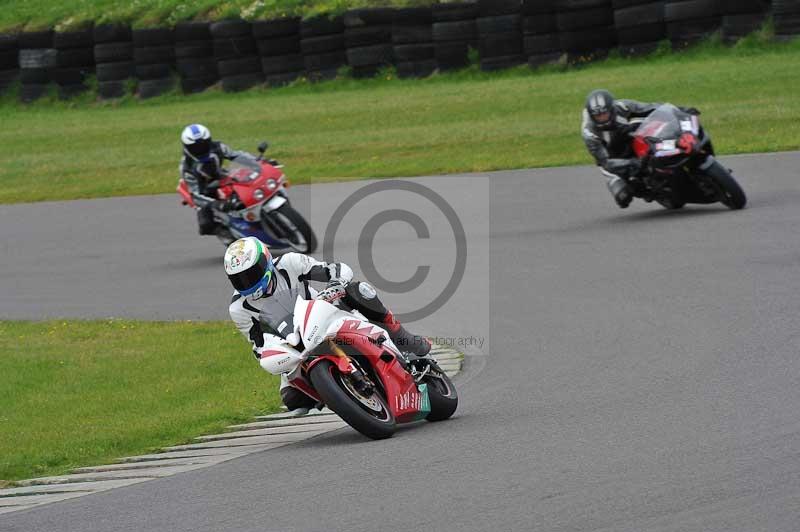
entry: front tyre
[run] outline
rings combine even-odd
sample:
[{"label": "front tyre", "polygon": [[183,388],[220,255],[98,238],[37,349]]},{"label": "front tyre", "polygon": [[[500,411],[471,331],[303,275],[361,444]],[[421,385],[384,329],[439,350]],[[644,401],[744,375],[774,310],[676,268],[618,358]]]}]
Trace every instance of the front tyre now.
[{"label": "front tyre", "polygon": [[277,225],[281,234],[278,237],[286,242],[292,251],[305,254],[313,253],[317,247],[317,239],[315,234],[301,214],[294,209],[288,201],[275,210],[261,215],[269,217],[269,225]]},{"label": "front tyre", "polygon": [[452,416],[456,410],[458,405],[458,397],[456,389],[449,377],[436,364],[431,364],[430,371],[421,381],[427,385],[428,394],[431,410],[426,419],[432,422],[445,420]]},{"label": "front tyre", "polygon": [[734,210],[742,209],[746,204],[746,195],[740,186],[733,177],[728,170],[715,160],[710,167],[705,170],[705,174],[710,177],[719,194],[719,201],[731,209]]},{"label": "front tyre", "polygon": [[311,369],[310,378],[314,387],[326,405],[352,427],[363,435],[373,439],[383,439],[391,437],[395,430],[396,422],[384,399],[376,389],[370,397],[363,396],[356,390],[349,376],[342,374],[336,366],[328,360],[321,360]]}]

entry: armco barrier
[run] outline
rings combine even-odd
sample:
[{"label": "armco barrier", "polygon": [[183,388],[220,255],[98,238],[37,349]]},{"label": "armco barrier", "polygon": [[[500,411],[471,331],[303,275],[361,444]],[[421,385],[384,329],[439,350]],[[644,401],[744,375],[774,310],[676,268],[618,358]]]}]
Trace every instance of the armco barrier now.
[{"label": "armco barrier", "polygon": [[372,8],[351,10],[338,17],[291,18],[251,21],[232,19],[213,22],[180,22],[173,28],[135,29],[123,24],[105,24],[66,32],[41,31],[0,36],[0,91],[20,81],[20,99],[29,102],[43,96],[54,82],[62,99],[84,91],[86,76],[96,74],[100,98],[118,98],[133,86],[140,98],[149,98],[173,89],[177,73],[183,93],[198,92],[218,84],[226,91],[242,90],[261,84],[282,85],[303,76],[311,80],[332,79],[346,65],[354,77],[370,77],[392,64],[400,77],[425,77],[437,70],[444,71],[468,66],[471,53],[477,53],[483,70],[496,70],[528,62],[532,67],[565,59],[583,61],[603,56],[614,47],[629,55],[652,51],[667,37],[676,48],[688,45],[720,30],[724,40],[730,43],[759,28],[771,12],[778,38],[800,35],[800,0],[478,0],[474,2],[451,2],[419,8]]}]

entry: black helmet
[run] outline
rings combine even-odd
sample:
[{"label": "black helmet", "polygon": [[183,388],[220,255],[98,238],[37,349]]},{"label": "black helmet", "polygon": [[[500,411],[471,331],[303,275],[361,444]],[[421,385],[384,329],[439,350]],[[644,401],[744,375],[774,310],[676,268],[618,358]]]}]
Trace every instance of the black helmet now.
[{"label": "black helmet", "polygon": [[601,129],[605,130],[613,128],[616,117],[616,112],[614,104],[614,97],[609,91],[600,89],[593,91],[588,95],[585,108],[594,123]]}]

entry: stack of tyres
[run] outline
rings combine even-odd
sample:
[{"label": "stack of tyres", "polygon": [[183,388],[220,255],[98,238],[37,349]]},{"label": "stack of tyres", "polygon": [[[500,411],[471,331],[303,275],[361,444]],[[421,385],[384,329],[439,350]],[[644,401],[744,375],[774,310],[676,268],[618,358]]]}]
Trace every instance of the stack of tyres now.
[{"label": "stack of tyres", "polygon": [[722,26],[722,36],[724,41],[731,43],[759,29],[765,21],[769,7],[769,2],[762,0],[727,0],[721,4]]},{"label": "stack of tyres", "polygon": [[562,55],[557,26],[556,7],[555,0],[523,0],[522,7],[523,18],[522,22],[523,40],[523,50],[528,60],[529,65],[534,68],[540,65],[559,62]]},{"label": "stack of tyres", "polygon": [[85,82],[87,77],[95,72],[93,47],[94,43],[93,31],[91,27],[69,31],[55,33],[53,42],[56,53],[56,67],[52,73],[52,79],[58,86],[59,98],[68,99],[85,91],[87,87]]},{"label": "stack of tyres", "polygon": [[95,45],[94,50],[99,96],[104,99],[118,98],[124,96],[127,91],[128,80],[134,77],[135,73],[133,58],[133,51],[132,32],[130,26],[122,24],[105,24],[95,26],[93,32]]},{"label": "stack of tyres", "polygon": [[19,47],[17,35],[7,34],[2,34],[0,37],[0,93],[5,91],[16,82],[19,76]]},{"label": "stack of tyres", "polygon": [[300,44],[307,76],[312,80],[334,79],[339,69],[347,64],[347,59],[345,51],[344,23],[342,17],[330,18],[320,16],[303,20],[300,25],[300,31],[301,39]]},{"label": "stack of tyres", "polygon": [[527,59],[523,53],[521,5],[521,0],[479,0],[477,24],[479,39],[480,65],[482,71],[492,71],[515,66],[525,63]]},{"label": "stack of tyres", "polygon": [[[665,18],[667,25],[667,34],[674,48],[680,48],[697,43],[719,29],[721,23],[720,8],[720,0],[665,0]],[[749,0],[755,2],[759,0]]]},{"label": "stack of tyres", "polygon": [[614,21],[617,33],[617,40],[621,52],[626,55],[634,55],[648,53],[654,51],[662,40],[666,38],[666,25],[664,17],[664,0],[613,0],[614,12]]},{"label": "stack of tyres", "polygon": [[366,78],[375,76],[378,71],[394,62],[392,39],[392,23],[394,16],[394,10],[390,8],[368,8],[348,11],[343,16],[345,27],[345,41],[347,60],[354,78]]},{"label": "stack of tyres", "polygon": [[260,21],[254,21],[252,25],[252,33],[255,40],[260,58],[262,71],[269,86],[277,86],[290,83],[303,75],[305,68],[300,46],[300,18],[283,18],[274,20]]},{"label": "stack of tyres", "polygon": [[438,69],[442,71],[453,70],[466,67],[470,64],[469,53],[470,49],[478,49],[478,34],[476,21],[478,13],[477,3],[447,3],[433,6],[432,19],[432,33],[434,44],[434,51]]},{"label": "stack of tyres", "polygon": [[392,38],[394,56],[397,62],[397,73],[400,78],[426,77],[433,73],[437,67],[434,51],[432,32],[432,8],[428,7],[399,9],[395,10],[392,28]]},{"label": "stack of tyres", "polygon": [[138,29],[133,31],[133,53],[135,64],[135,71],[138,82],[137,90],[140,97],[145,99],[157,96],[172,90],[174,86],[175,54],[173,30],[166,28],[154,28],[150,29]]},{"label": "stack of tyres", "polygon": [[251,88],[264,82],[264,75],[262,71],[261,60],[257,53],[256,43],[252,33],[252,26],[250,22],[239,19],[232,19],[211,23],[210,29],[213,40],[214,54],[217,61],[217,67],[221,80],[223,90],[227,92],[235,92]]},{"label": "stack of tyres", "polygon": [[775,30],[776,35],[779,39],[792,38],[800,34],[800,0],[773,0],[773,11]]},{"label": "stack of tyres", "polygon": [[217,66],[214,56],[214,49],[208,23],[202,22],[183,22],[176,25],[174,31],[176,66],[180,78],[181,88],[184,93],[189,94],[201,92],[219,81]]},{"label": "stack of tyres", "polygon": [[43,96],[47,92],[51,78],[51,74],[56,64],[56,52],[53,46],[53,30],[42,31],[22,33],[18,35],[20,76],[21,85],[19,97],[24,102],[31,102]]},{"label": "stack of tyres", "polygon": [[585,61],[605,56],[609,50],[616,46],[616,30],[614,26],[614,11],[610,0],[556,0],[557,14],[557,25],[561,47],[567,54],[570,60]]}]

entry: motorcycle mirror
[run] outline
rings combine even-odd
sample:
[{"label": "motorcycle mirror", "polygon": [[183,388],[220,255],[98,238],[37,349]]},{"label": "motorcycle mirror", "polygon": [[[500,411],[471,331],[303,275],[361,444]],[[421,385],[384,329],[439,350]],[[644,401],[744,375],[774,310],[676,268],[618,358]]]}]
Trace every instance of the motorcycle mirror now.
[{"label": "motorcycle mirror", "polygon": [[263,154],[268,148],[268,142],[264,141],[263,141],[258,145],[257,149],[259,153]]}]

